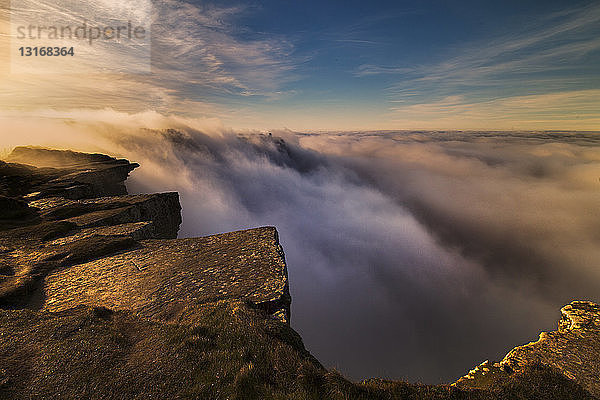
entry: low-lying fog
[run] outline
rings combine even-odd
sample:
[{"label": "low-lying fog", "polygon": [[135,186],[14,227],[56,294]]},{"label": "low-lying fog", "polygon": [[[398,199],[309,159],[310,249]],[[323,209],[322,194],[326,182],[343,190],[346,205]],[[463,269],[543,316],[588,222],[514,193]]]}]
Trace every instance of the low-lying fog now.
[{"label": "low-lying fog", "polygon": [[317,133],[272,132],[272,136],[232,132],[214,125],[204,129],[178,120],[173,129],[138,129],[131,120],[124,124],[58,124],[43,134],[14,136],[0,147],[28,144],[99,151],[127,158],[142,165],[129,179],[130,192],[180,191],[183,208],[182,238],[266,225],[276,225],[287,257],[292,293],[292,326],[301,334],[308,349],[326,365],[356,379],[376,376],[434,383],[451,382],[485,359],[499,359],[512,347],[536,339],[540,331],[555,329],[560,306],[576,298],[600,301],[600,135],[591,133],[482,133],[404,132]]}]

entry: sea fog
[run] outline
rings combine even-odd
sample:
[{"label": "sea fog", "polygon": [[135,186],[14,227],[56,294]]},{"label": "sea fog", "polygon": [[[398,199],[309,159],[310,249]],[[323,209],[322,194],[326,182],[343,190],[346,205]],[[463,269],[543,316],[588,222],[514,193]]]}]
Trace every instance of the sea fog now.
[{"label": "sea fog", "polygon": [[100,118],[114,123],[54,121],[35,135],[18,125],[23,134],[2,140],[4,150],[14,145],[35,145],[103,152],[141,163],[127,184],[131,193],[177,190],[184,210],[180,237],[190,237],[266,225],[277,226],[287,259],[293,300],[291,324],[303,338],[306,346],[322,363],[356,380],[374,376],[430,383],[452,382],[485,359],[498,360],[513,347],[536,339],[540,331],[555,329],[561,306],[575,299],[600,300],[600,133],[555,132],[296,132],[285,130],[268,132],[234,131],[208,121],[165,120],[139,127],[134,119],[120,120]]}]

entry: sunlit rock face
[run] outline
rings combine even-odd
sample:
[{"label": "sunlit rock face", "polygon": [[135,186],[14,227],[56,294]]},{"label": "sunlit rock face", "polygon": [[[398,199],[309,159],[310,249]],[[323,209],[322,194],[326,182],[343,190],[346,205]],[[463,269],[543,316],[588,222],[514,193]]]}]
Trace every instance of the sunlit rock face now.
[{"label": "sunlit rock face", "polygon": [[189,312],[195,306],[222,300],[241,300],[283,321],[289,321],[291,298],[289,294],[286,264],[276,229],[269,227],[192,239],[176,239],[181,221],[181,209],[178,193],[127,195],[124,183],[129,173],[139,165],[103,155],[20,147],[14,150],[8,160],[31,163],[36,166],[9,162],[0,164],[0,205],[4,205],[0,219],[0,305],[6,308],[27,307],[51,311],[65,310],[82,304],[106,307],[117,310],[130,310],[147,318],[170,319],[183,307]]},{"label": "sunlit rock face", "polygon": [[558,326],[560,332],[566,332],[570,330],[596,330],[600,329],[600,306],[594,303],[585,301],[575,301],[561,309],[562,316]]},{"label": "sunlit rock face", "polygon": [[116,310],[132,310],[143,317],[155,319],[167,319],[183,307],[190,308],[219,300],[242,299],[253,306],[264,309],[287,322],[289,314],[290,298],[288,288],[286,267],[275,228],[266,227],[200,238],[168,240],[142,240],[131,250],[81,264],[51,274],[45,279],[43,291],[45,298],[44,309],[50,311],[62,311],[80,303],[106,307]]},{"label": "sunlit rock face", "polygon": [[580,385],[595,396],[600,396],[600,365],[598,361],[600,357],[600,305],[586,301],[575,301],[561,309],[561,317],[558,323],[558,331],[542,332],[538,341],[517,347],[510,351],[500,363],[493,363],[486,361],[472,370],[467,375],[456,382],[456,386],[464,388],[479,388],[486,389],[531,365],[542,365],[558,371],[566,377]]}]

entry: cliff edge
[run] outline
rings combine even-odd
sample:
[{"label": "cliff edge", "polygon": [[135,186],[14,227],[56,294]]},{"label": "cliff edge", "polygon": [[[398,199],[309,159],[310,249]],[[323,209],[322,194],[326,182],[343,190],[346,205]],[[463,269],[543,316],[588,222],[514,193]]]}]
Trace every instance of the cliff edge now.
[{"label": "cliff edge", "polygon": [[506,379],[511,375],[518,375],[526,366],[538,365],[553,369],[566,378],[580,385],[596,397],[600,397],[600,305],[586,301],[575,301],[561,309],[561,317],[558,323],[558,330],[549,332],[542,332],[537,341],[515,348],[506,355],[503,360],[497,363],[486,361],[457,381],[455,385],[462,388],[474,388],[487,389]]},{"label": "cliff edge", "polygon": [[5,307],[26,307],[48,311],[66,310],[81,304],[133,311],[142,317],[162,319],[169,318],[183,305],[188,309],[210,302],[229,299],[241,300],[284,321],[289,320],[291,298],[289,293],[285,260],[275,228],[269,227],[192,239],[176,239],[181,219],[178,193],[128,195],[124,183],[129,173],[139,165],[102,155],[24,147],[18,147],[0,165],[0,201],[5,204],[0,235],[0,303]]}]

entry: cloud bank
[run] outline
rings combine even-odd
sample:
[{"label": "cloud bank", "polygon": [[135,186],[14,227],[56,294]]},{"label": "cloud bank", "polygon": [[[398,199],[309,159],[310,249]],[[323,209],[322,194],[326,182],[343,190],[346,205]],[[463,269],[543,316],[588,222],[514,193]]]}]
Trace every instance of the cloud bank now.
[{"label": "cloud bank", "polygon": [[600,155],[598,134],[569,133],[335,132],[321,133],[273,132],[272,136],[255,132],[233,132],[213,120],[193,120],[157,115],[106,112],[79,112],[66,121],[47,114],[33,136],[24,124],[11,128],[22,133],[2,142],[3,149],[18,144],[46,144],[118,154],[143,165],[133,174],[128,188],[133,192],[180,191],[184,216],[181,236],[194,236],[264,225],[277,225],[287,257],[293,298],[292,324],[302,335],[308,348],[324,363],[358,379],[375,376],[434,382],[451,382],[481,360],[499,357],[516,345],[535,339],[540,330],[554,329],[560,306],[576,298],[599,300],[600,221],[595,217],[600,198]]}]

